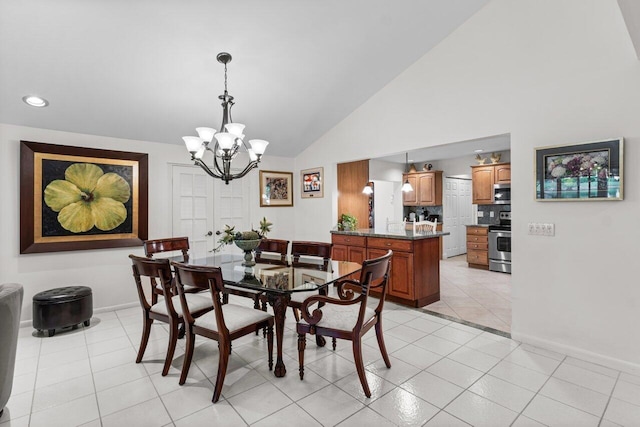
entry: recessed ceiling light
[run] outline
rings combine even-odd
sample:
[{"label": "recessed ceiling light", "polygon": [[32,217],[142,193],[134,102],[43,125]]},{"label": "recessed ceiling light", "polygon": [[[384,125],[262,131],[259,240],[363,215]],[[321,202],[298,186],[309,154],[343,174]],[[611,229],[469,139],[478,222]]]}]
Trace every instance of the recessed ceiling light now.
[{"label": "recessed ceiling light", "polygon": [[35,95],[34,95],[23,96],[22,100],[27,104],[34,107],[45,107],[49,105],[49,102],[45,99]]},{"label": "recessed ceiling light", "polygon": [[478,149],[474,150],[475,153],[479,153],[485,151],[482,149]]}]

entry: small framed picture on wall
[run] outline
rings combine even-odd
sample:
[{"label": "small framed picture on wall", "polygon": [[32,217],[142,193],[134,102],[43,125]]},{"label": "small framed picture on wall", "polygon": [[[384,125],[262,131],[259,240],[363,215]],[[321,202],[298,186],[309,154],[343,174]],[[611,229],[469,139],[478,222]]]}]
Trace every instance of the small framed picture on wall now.
[{"label": "small framed picture on wall", "polygon": [[301,171],[301,198],[322,198],[324,194],[323,167],[308,169]]}]

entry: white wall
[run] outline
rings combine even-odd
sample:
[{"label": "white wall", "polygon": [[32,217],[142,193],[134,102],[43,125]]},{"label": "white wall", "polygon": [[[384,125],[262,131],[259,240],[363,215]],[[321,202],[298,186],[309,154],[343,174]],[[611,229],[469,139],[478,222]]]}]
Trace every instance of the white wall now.
[{"label": "white wall", "polygon": [[[32,296],[38,292],[55,287],[72,284],[83,284],[93,288],[94,310],[130,304],[139,305],[131,272],[130,261],[127,256],[131,253],[143,255],[142,248],[136,247],[19,255],[19,216],[20,196],[19,187],[20,155],[20,140],[66,145],[149,153],[149,238],[172,236],[171,205],[171,184],[170,165],[184,160],[184,164],[190,164],[189,157],[183,145],[166,144],[95,136],[0,124],[0,192],[3,196],[4,209],[0,210],[0,234],[2,241],[0,248],[0,283],[15,282],[23,284],[25,290],[22,320],[32,319]],[[293,234],[293,208],[259,208],[258,170],[253,170],[244,179],[250,180],[250,217],[256,225],[264,215],[275,224],[270,238],[290,238]],[[274,170],[291,171],[292,159],[266,156],[260,168]]]},{"label": "white wall", "polygon": [[[366,157],[372,158],[426,146],[510,133],[514,222],[513,307],[513,337],[584,358],[640,370],[640,342],[637,331],[640,296],[633,259],[640,236],[638,221],[640,188],[636,184],[639,180],[640,151],[636,148],[640,140],[640,65],[615,0],[543,0],[532,2],[493,1],[299,156],[295,168],[324,166],[328,178],[335,177],[335,163]],[[534,147],[594,140],[625,136],[625,200],[621,202],[542,203],[534,201],[533,162]],[[299,217],[316,213],[318,226],[308,230],[298,219],[295,227],[309,238],[325,237],[335,219],[335,184],[325,198],[300,204]],[[527,222],[555,222],[557,235],[551,238],[526,235]],[[403,122],[402,133],[386,124]]]}]

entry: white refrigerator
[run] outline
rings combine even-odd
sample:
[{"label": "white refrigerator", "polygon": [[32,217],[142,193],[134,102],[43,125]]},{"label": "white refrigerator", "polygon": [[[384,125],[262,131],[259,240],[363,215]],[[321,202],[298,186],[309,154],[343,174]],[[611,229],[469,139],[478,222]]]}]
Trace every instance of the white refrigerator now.
[{"label": "white refrigerator", "polygon": [[374,187],[373,200],[373,214],[374,230],[377,232],[385,232],[386,228],[387,220],[392,221],[402,221],[403,217],[403,204],[401,188],[402,183],[389,181],[373,180]]}]

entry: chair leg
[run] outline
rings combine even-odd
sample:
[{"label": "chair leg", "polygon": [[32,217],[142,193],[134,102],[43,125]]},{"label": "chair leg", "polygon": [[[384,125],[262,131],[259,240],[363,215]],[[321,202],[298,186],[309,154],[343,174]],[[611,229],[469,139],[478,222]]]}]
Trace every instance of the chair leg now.
[{"label": "chair leg", "polygon": [[391,367],[390,359],[389,358],[384,341],[381,322],[381,319],[379,318],[375,326],[375,330],[378,343],[380,350],[387,368]]},{"label": "chair leg", "polygon": [[299,310],[294,307],[291,307],[295,318],[296,322],[298,322],[300,321],[300,317]]},{"label": "chair leg", "polygon": [[269,326],[265,329],[267,329],[267,334],[268,356],[268,365],[270,372],[273,368],[273,339],[274,335],[273,330],[273,326]]},{"label": "chair leg", "polygon": [[187,327],[186,334],[186,347],[184,359],[179,384],[182,385],[186,382],[186,380],[190,367],[194,350],[195,336],[192,332],[189,327]]},{"label": "chair leg", "polygon": [[228,364],[229,356],[231,350],[227,342],[223,341],[219,341],[219,359],[217,376],[212,401],[214,404],[218,401],[220,396],[226,374]]},{"label": "chair leg", "polygon": [[304,374],[304,353],[306,346],[306,334],[298,334],[298,344],[299,366],[299,375],[301,380],[303,380]]},{"label": "chair leg", "polygon": [[336,349],[336,342],[337,342],[335,337],[332,337],[332,347],[334,352]]},{"label": "chair leg", "polygon": [[163,369],[162,376],[166,376],[168,373],[171,366],[172,360],[174,355],[179,333],[177,324],[170,324],[170,334],[167,352]]},{"label": "chair leg", "polygon": [[371,393],[369,387],[366,377],[362,356],[361,340],[358,338],[353,340],[352,344],[353,346],[353,351],[356,368],[363,390],[367,398],[371,398]]},{"label": "chair leg", "polygon": [[143,321],[144,323],[143,328],[143,332],[139,349],[138,354],[136,359],[136,363],[140,363],[144,354],[149,339],[151,327],[154,319],[150,319],[146,313],[145,313]]},{"label": "chair leg", "polygon": [[222,300],[222,304],[227,304],[229,300],[229,294],[227,293],[223,293]]}]

